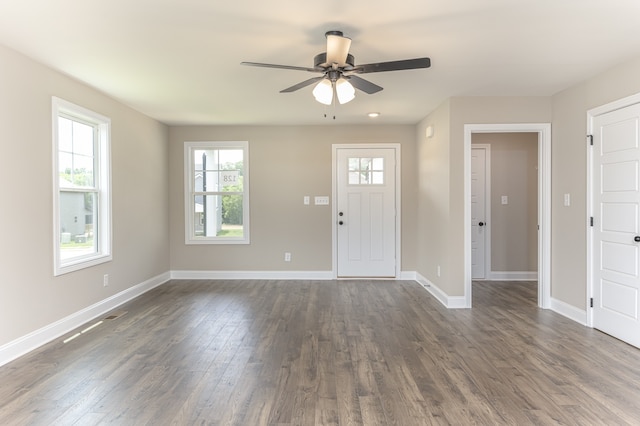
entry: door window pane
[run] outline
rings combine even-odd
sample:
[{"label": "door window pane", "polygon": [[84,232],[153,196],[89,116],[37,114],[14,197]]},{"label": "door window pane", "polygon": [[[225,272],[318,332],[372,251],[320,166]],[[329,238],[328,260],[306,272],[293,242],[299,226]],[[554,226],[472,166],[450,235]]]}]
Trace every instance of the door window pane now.
[{"label": "door window pane", "polygon": [[348,159],[348,185],[380,185],[384,184],[384,158],[373,158],[353,157]]}]

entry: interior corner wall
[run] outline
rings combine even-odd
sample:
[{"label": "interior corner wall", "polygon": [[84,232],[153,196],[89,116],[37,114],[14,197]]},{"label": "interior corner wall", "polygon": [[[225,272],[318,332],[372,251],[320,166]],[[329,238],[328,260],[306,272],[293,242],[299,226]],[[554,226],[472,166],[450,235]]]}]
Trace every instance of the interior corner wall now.
[{"label": "interior corner wall", "polygon": [[[450,106],[448,99],[418,124],[416,128],[416,138],[418,169],[417,241],[416,249],[417,255],[416,272],[447,294],[456,289],[451,286],[450,257],[450,243],[448,231],[450,224]],[[427,138],[426,131],[427,127],[431,128],[431,136]],[[441,271],[438,275],[438,266]]]},{"label": "interior corner wall", "polygon": [[[401,144],[402,180],[402,219],[402,271],[415,271],[416,184],[415,125],[337,125],[329,124],[324,126],[200,126],[170,127],[170,225],[171,271],[205,272],[218,271],[244,272],[248,271],[307,272],[332,272],[332,205],[303,205],[303,196],[332,196],[332,144],[385,143],[397,143]],[[250,244],[226,245],[186,245],[184,221],[184,141],[249,141],[250,197]],[[291,262],[284,262],[284,252],[291,252]]]},{"label": "interior corner wall", "polygon": [[[551,289],[553,298],[586,311],[588,266],[587,261],[587,156],[586,139],[588,110],[635,94],[640,93],[640,58],[616,66],[582,83],[554,95],[552,99],[553,113],[552,138],[552,260]],[[571,206],[563,206],[563,194],[571,194]]]},{"label": "interior corner wall", "polygon": [[[450,99],[421,122],[418,127],[420,190],[419,224],[421,230],[418,245],[418,272],[434,283],[450,297],[464,296],[465,251],[464,242],[464,181],[465,177],[464,162],[464,124],[551,123],[551,97],[455,97]],[[420,135],[428,125],[436,122],[434,126],[434,138],[438,144],[429,145],[429,140],[421,142]],[[438,189],[430,188],[427,179],[433,174],[437,178],[433,184],[444,185]],[[441,278],[435,273],[439,260],[442,259],[441,270]],[[446,190],[448,194],[444,195],[439,189]],[[422,224],[423,220],[429,220],[428,224]]]},{"label": "interior corner wall", "polygon": [[[3,204],[0,210],[0,256],[2,266],[0,281],[0,348],[14,341],[154,277],[168,272],[169,263],[167,170],[168,158],[168,128],[91,88],[7,48],[0,46],[0,176]],[[59,97],[111,118],[112,212],[113,260],[101,265],[53,277],[53,247],[52,96]],[[109,274],[109,287],[103,287],[103,274]]]}]

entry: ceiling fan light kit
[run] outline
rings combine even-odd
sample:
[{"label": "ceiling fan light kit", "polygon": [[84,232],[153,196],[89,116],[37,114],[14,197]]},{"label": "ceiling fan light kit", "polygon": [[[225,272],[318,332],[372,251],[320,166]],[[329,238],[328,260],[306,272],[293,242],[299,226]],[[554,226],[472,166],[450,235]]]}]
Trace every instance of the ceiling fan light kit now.
[{"label": "ceiling fan light kit", "polygon": [[431,66],[429,57],[395,61],[356,65],[354,56],[349,53],[351,39],[344,36],[341,31],[333,30],[325,33],[327,44],[326,52],[314,56],[314,68],[251,62],[242,62],[241,65],[304,71],[323,74],[322,76],[311,78],[288,88],[281,90],[281,93],[289,93],[316,83],[312,93],[317,101],[326,105],[331,105],[336,98],[341,105],[355,99],[355,88],[368,94],[372,94],[382,90],[383,88],[354,74],[357,74],[427,68]]}]

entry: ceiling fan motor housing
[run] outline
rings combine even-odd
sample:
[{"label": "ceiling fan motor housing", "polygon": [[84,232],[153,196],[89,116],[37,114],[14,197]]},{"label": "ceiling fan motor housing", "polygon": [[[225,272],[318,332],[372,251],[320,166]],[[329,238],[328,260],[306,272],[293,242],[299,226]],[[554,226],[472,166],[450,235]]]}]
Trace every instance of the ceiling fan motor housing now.
[{"label": "ceiling fan motor housing", "polygon": [[[326,51],[314,56],[314,68],[321,72],[332,66],[332,64],[327,63],[326,59],[327,55]],[[349,70],[354,67],[355,61],[354,56],[348,53],[346,60],[346,66],[340,68],[345,70]]]}]

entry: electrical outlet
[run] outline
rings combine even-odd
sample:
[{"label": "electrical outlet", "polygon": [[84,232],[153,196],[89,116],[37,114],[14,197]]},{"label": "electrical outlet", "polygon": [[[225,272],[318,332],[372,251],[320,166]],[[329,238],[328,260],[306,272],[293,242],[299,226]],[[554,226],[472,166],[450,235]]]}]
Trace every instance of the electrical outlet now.
[{"label": "electrical outlet", "polygon": [[103,286],[105,287],[109,285],[109,274],[104,274],[103,279]]},{"label": "electrical outlet", "polygon": [[286,252],[284,256],[285,263],[286,262],[290,262],[291,260],[291,253],[287,252]]}]

